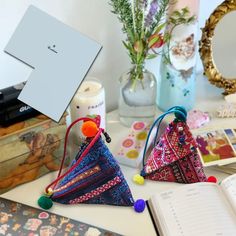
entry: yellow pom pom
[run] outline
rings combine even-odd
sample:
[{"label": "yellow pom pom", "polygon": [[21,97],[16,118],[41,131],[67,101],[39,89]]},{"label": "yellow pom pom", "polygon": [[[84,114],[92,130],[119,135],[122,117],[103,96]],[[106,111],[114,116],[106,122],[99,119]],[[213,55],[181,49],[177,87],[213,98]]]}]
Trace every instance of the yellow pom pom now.
[{"label": "yellow pom pom", "polygon": [[133,180],[136,184],[143,185],[144,183],[144,177],[138,174],[137,174],[133,176]]},{"label": "yellow pom pom", "polygon": [[53,190],[54,189],[50,188],[46,191],[45,192],[46,197],[47,196],[51,196],[53,194]]}]

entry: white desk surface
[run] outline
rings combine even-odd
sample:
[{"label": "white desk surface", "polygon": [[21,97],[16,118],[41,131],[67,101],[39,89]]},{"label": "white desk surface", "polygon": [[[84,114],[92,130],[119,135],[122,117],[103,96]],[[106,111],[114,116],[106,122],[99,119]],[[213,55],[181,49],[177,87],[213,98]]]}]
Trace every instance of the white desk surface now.
[{"label": "white desk surface", "polygon": [[[64,216],[110,230],[128,236],[155,236],[156,234],[147,209],[142,213],[135,213],[132,207],[120,207],[96,205],[62,205],[55,203],[50,211]],[[32,182],[21,185],[6,193],[0,196],[23,203],[34,207],[38,207],[37,202],[47,184],[55,179],[56,172],[46,175]],[[120,166],[130,187],[135,199],[141,198],[148,199],[154,194],[161,191],[181,186],[181,184],[149,181],[145,181],[145,185],[139,186],[132,182],[132,178],[134,174],[138,173],[138,170],[124,166]],[[195,108],[210,112],[212,114],[220,104],[224,102],[219,89],[219,91],[209,85],[207,81],[200,76],[196,85],[201,87],[198,90],[197,99]],[[112,142],[109,146],[112,151],[118,141],[128,129],[120,125],[117,111],[115,111],[107,114],[107,122],[108,132],[112,138]],[[236,119],[217,119],[213,117],[208,126],[236,127]],[[214,171],[209,168],[205,170],[207,175],[216,175],[219,181],[228,175]]]}]

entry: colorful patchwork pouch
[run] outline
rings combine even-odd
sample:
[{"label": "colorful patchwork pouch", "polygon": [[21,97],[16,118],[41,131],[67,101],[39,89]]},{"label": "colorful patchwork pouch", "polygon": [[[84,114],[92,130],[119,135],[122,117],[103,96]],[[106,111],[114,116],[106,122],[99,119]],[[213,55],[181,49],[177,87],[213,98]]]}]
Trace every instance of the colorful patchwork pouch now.
[{"label": "colorful patchwork pouch", "polygon": [[[46,188],[45,195],[39,198],[38,203],[43,209],[49,209],[52,205],[52,201],[64,204],[78,204],[82,203],[89,204],[103,204],[123,206],[134,206],[134,201],[130,189],[121,171],[119,166],[108,149],[101,137],[102,132],[108,142],[112,141],[108,135],[103,129],[99,128],[100,123],[99,119],[95,120],[90,118],[82,118],[73,122],[67,129],[64,147],[64,157],[57,178],[50,184]],[[80,121],[84,121],[81,129],[86,138],[82,144],[78,153],[67,171],[62,174],[63,165],[66,154],[66,144],[70,130],[75,123]]]},{"label": "colorful patchwork pouch", "polygon": [[[170,109],[158,118],[154,123],[151,128],[149,132],[144,151],[143,160],[143,169],[140,177],[139,175],[134,178],[135,182],[140,183],[142,182],[142,178],[159,181],[165,181],[183,183],[188,183],[203,182],[207,181],[199,155],[197,149],[197,145],[192,135],[186,122],[187,114],[186,110],[182,107],[177,106]],[[174,113],[175,119],[169,124],[164,132],[161,136],[157,143],[156,141],[154,147],[152,150],[145,163],[145,155],[149,138],[154,127],[157,125],[157,129],[156,138],[158,133],[159,128],[162,121],[166,116],[166,115]]]}]

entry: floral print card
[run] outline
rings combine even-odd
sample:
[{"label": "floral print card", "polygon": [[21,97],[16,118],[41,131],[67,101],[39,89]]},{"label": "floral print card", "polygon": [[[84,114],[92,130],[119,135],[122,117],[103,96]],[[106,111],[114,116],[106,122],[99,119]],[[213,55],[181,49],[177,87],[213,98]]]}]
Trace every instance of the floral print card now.
[{"label": "floral print card", "polygon": [[[144,148],[150,128],[151,125],[141,121],[137,121],[132,124],[131,128],[125,137],[122,138],[118,144],[117,147],[116,151],[114,153],[115,157],[118,161],[121,165],[122,164],[132,167],[138,167],[142,161]],[[149,142],[148,147],[151,145],[155,135],[156,135],[156,129],[155,127],[150,137],[150,141]]]}]

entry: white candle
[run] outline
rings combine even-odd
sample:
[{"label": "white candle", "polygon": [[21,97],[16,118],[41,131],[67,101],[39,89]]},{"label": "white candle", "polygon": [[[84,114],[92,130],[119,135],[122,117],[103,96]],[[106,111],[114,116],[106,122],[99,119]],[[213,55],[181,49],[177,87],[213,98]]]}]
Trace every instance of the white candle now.
[{"label": "white candle", "polygon": [[105,91],[100,81],[95,78],[91,77],[87,77],[87,78],[81,85],[74,97],[71,103],[70,109],[71,111],[71,120],[72,122],[77,119],[83,117],[85,117],[89,115],[100,115],[101,117],[101,123],[100,127],[105,129],[105,116],[106,112],[105,105]]}]

